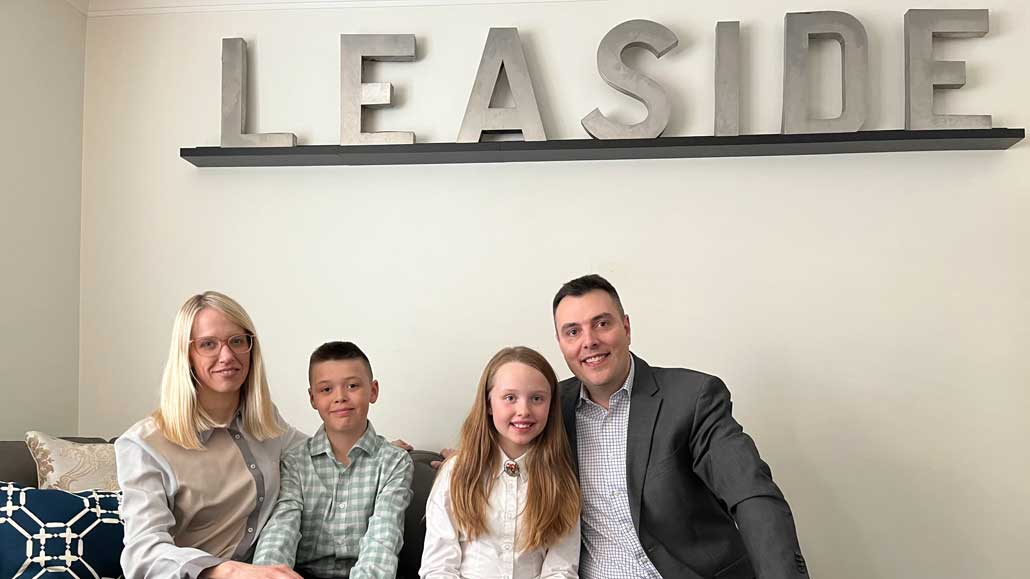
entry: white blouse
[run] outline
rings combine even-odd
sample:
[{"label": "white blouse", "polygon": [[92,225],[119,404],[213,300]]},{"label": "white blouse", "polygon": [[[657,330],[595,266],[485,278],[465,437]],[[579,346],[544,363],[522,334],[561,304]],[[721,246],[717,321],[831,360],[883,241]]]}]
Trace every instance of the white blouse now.
[{"label": "white blouse", "polygon": [[423,579],[577,579],[580,550],[580,529],[578,525],[547,549],[539,548],[529,551],[516,551],[516,532],[525,508],[528,480],[523,463],[524,455],[515,461],[520,466],[518,475],[513,477],[504,472],[503,463],[509,459],[501,452],[500,466],[488,500],[487,533],[472,541],[458,531],[451,515],[450,482],[455,460],[448,460],[441,468],[428,500],[426,510],[426,534],[421,568],[418,575]]}]

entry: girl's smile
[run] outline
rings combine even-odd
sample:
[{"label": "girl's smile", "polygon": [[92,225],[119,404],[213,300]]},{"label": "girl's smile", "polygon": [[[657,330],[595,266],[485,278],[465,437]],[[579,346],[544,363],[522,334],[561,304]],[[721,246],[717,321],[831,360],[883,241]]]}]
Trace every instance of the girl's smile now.
[{"label": "girl's smile", "polygon": [[550,403],[550,385],[542,373],[534,368],[520,362],[503,363],[496,371],[488,395],[488,410],[495,428],[500,436],[498,442],[505,454],[510,458],[518,458],[524,454],[543,430],[548,418]]}]

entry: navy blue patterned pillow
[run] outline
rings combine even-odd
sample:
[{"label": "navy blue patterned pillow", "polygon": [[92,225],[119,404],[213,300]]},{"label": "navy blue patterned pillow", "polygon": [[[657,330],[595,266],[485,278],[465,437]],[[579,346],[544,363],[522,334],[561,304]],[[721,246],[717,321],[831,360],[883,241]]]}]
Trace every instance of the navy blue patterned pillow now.
[{"label": "navy blue patterned pillow", "polygon": [[23,487],[15,483],[0,482],[0,577],[15,579],[111,579],[122,577],[119,562],[123,540],[123,524],[120,516],[121,492],[85,491],[74,493],[64,491]]}]

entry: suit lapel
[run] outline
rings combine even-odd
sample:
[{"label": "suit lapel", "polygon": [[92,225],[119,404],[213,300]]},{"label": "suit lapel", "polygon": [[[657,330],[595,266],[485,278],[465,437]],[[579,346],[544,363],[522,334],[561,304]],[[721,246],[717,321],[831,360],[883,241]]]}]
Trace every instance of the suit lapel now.
[{"label": "suit lapel", "polygon": [[645,475],[650,457],[651,444],[657,419],[663,399],[658,385],[648,364],[634,355],[635,366],[626,444],[627,490],[633,523],[639,534],[640,512]]}]

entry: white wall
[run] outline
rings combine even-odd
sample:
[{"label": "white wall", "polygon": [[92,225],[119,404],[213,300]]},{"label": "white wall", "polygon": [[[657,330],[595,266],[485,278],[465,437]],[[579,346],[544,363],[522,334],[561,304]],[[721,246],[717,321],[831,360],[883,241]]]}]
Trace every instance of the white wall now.
[{"label": "white wall", "polygon": [[22,439],[26,430],[36,429],[58,434],[76,434],[78,417],[79,253],[82,140],[82,111],[86,16],[64,0],[6,0],[0,3],[0,123],[5,135],[0,140],[0,304],[0,334],[4,343],[0,351],[0,439]]},{"label": "white wall", "polygon": [[[713,33],[717,20],[742,19],[747,50],[746,131],[765,134],[779,131],[783,16],[788,10],[846,9],[865,23],[871,41],[872,130],[903,127],[903,5],[885,1],[687,3],[611,1],[514,4],[257,11],[158,13],[90,18],[87,35],[83,204],[80,432],[112,436],[154,408],[174,312],[189,294],[213,287],[235,296],[255,318],[270,366],[274,397],[288,419],[311,432],[318,422],[305,396],[306,358],[325,339],[354,339],[369,353],[383,389],[371,416],[380,432],[430,449],[453,442],[482,367],[493,352],[507,343],[537,346],[566,377],[550,323],[549,301],[561,283],[584,272],[601,272],[619,287],[633,322],[634,349],[652,364],[688,366],[721,375],[734,391],[737,416],[752,433],[794,508],[805,552],[815,576],[836,579],[1014,579],[1025,575],[1021,558],[1030,529],[1030,453],[1026,452],[1030,331],[1030,189],[1025,183],[1030,150],[1024,143],[1009,151],[849,155],[845,156],[453,166],[197,169],[178,157],[178,148],[218,144],[221,37],[242,36],[250,41],[257,130],[296,132],[304,144],[338,143],[338,33],[415,33],[420,61],[376,65],[372,76],[395,82],[402,106],[377,113],[376,128],[414,130],[421,141],[454,141],[489,26],[519,26],[550,138],[583,138],[579,120],[596,105],[630,119],[642,111],[598,79],[593,61],[597,43],[609,28],[632,17],[658,20],[680,35],[680,48],[660,61],[638,54],[640,64],[670,89],[678,102],[667,135],[711,134]],[[938,57],[969,60],[969,86],[941,99],[946,111],[994,114],[996,127],[1028,125],[1030,18],[1025,0],[990,0],[976,5],[992,9],[992,33],[984,39],[944,42]],[[939,0],[934,7],[969,8],[969,2]]]}]

